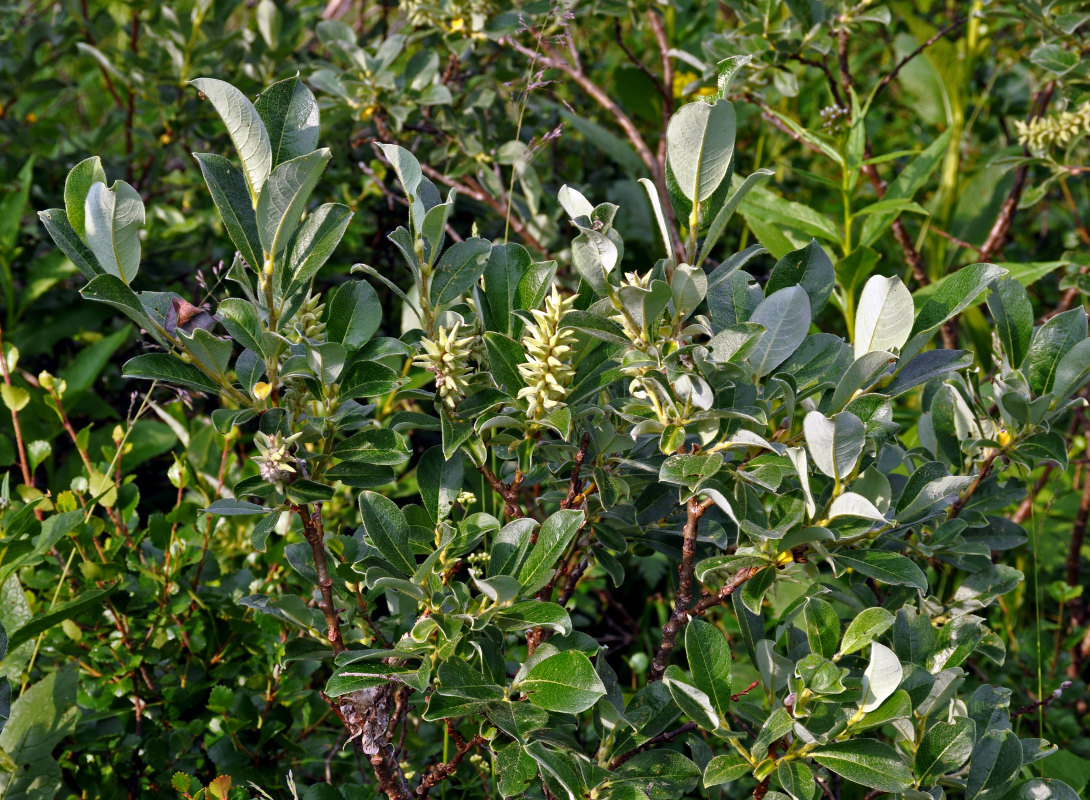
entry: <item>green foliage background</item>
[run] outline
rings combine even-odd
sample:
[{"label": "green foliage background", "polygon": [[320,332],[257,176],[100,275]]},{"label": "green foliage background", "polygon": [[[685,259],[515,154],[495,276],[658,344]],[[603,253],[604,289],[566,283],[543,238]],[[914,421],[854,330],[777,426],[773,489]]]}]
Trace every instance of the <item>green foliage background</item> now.
[{"label": "green foliage background", "polygon": [[[1080,3],[868,2],[577,3],[569,7],[456,2],[379,4],[212,1],[161,4],[73,2],[7,4],[0,11],[0,328],[6,377],[0,469],[5,469],[0,620],[11,638],[0,671],[11,682],[13,706],[0,748],[34,772],[1,797],[165,797],[177,771],[187,794],[221,774],[287,798],[292,778],[305,798],[377,796],[369,765],[343,744],[344,732],[322,697],[326,668],[296,652],[282,621],[237,602],[254,593],[296,598],[300,616],[314,593],[289,539],[274,537],[256,554],[244,518],[201,513],[255,468],[238,435],[214,428],[215,398],[128,381],[120,365],[145,347],[135,327],[101,304],[81,302],[79,271],[49,240],[34,210],[62,207],[69,168],[93,155],[142,194],[147,211],[141,289],[176,292],[201,307],[222,284],[234,253],[191,152],[228,152],[220,120],[187,81],[203,76],[231,82],[251,99],[272,82],[297,75],[313,89],[322,111],[320,144],[333,150],[317,199],[343,203],[356,213],[338,249],[316,280],[325,289],[343,283],[357,261],[404,287],[413,281],[387,236],[407,215],[394,175],[372,144],[390,141],[411,151],[440,190],[458,189],[453,231],[524,244],[535,259],[556,258],[564,284],[577,290],[568,216],[556,198],[563,184],[620,207],[612,226],[625,237],[620,272],[649,270],[662,246],[640,177],[666,185],[663,132],[675,109],[715,93],[721,60],[751,54],[728,90],[737,114],[734,181],[765,168],[774,172],[742,201],[721,240],[724,253],[761,243],[771,255],[746,267],[764,284],[776,261],[816,240],[848,291],[831,301],[823,330],[850,336],[857,293],[870,273],[900,276],[917,294],[967,263],[996,262],[1030,290],[1035,320],[1082,305],[1088,284],[1087,98],[1086,38],[1090,16]],[[969,663],[968,670],[1011,692],[1015,732],[1061,746],[1031,770],[1089,792],[1090,714],[1085,698],[1090,632],[1084,597],[1090,500],[1085,417],[1078,408],[1065,419],[1069,466],[1037,465],[1026,480],[1030,495],[1005,498],[1030,535],[996,557],[1028,576],[987,613],[1008,654],[1002,667]],[[675,567],[663,550],[638,546],[618,555],[629,578],[615,589],[602,566],[593,567],[567,607],[627,655],[615,668],[622,687],[641,686],[670,613]],[[996,367],[993,318],[978,304],[941,330],[946,347],[968,349],[984,373]],[[41,534],[55,544],[76,528],[84,502],[97,495],[101,507],[69,547],[50,546],[17,561],[36,507],[49,515]],[[440,789],[449,797],[478,797],[488,769],[468,763]],[[385,337],[403,334],[401,301],[377,281]],[[435,730],[414,743],[424,763],[450,760],[450,737]],[[417,494],[414,473],[382,491],[401,503]],[[326,507],[330,519],[351,519],[353,498],[337,494]],[[474,474],[483,509],[500,517],[503,502]],[[12,752],[20,732],[36,724],[36,751]],[[663,195],[669,225],[684,235],[692,228]],[[66,384],[62,405],[41,379],[43,370]],[[955,587],[957,571],[935,562],[934,577]],[[784,592],[771,600],[773,616],[796,600]],[[19,439],[27,451],[31,481],[20,472]],[[439,439],[414,440],[414,461]],[[413,387],[426,386],[428,373],[413,371]]]}]

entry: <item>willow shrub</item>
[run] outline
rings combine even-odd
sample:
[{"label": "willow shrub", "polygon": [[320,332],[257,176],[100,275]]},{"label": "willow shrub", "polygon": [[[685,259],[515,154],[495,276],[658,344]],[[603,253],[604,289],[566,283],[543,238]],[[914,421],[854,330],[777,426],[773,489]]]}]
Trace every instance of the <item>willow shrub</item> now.
[{"label": "willow shrub", "polygon": [[[388,235],[413,274],[413,286],[396,286],[366,264],[324,297],[312,293],[314,277],[335,249],[352,216],[344,205],[310,203],[331,153],[319,148],[318,107],[308,88],[294,79],[272,85],[252,104],[231,85],[208,78],[192,82],[221,115],[235,147],[234,160],[212,153],[195,156],[237,255],[213,316],[169,293],[130,289],[140,267],[142,198],[122,180],[109,185],[97,158],[75,166],[65,191],[66,208],[40,214],[57,245],[86,274],[85,299],[110,304],[145,330],[156,348],[127,362],[125,374],[219,397],[213,424],[250,442],[252,464],[207,513],[245,517],[259,554],[272,537],[288,537],[290,565],[314,584],[314,597],[249,595],[240,603],[280,621],[288,633],[284,668],[325,672],[325,695],[388,798],[420,797],[445,780],[469,795],[677,799],[706,787],[724,787],[727,795],[812,800],[833,785],[840,796],[1075,798],[1064,784],[1032,777],[1029,765],[1051,752],[1049,743],[1012,732],[1009,691],[987,685],[987,662],[1003,663],[1005,646],[982,615],[1024,577],[992,557],[1025,541],[1024,530],[1001,515],[1023,492],[1022,477],[1045,459],[1066,466],[1065,440],[1055,429],[1090,376],[1086,314],[1075,308],[1036,327],[1025,289],[995,264],[971,264],[913,295],[897,277],[870,276],[858,296],[815,241],[778,260],[761,286],[749,271],[765,251],[759,244],[720,260],[716,246],[742,196],[766,175],[734,176],[735,119],[726,71],[717,97],[680,107],[668,128],[667,189],[685,241],[671,242],[655,185],[643,181],[658,224],[664,258],[622,275],[623,239],[613,223],[618,207],[564,186],[559,195],[574,232],[567,264],[534,261],[522,245],[456,237],[448,224],[456,196],[442,197],[410,152],[380,145],[404,191],[409,221]],[[589,580],[626,584],[623,553],[665,554],[678,574],[662,629],[633,632],[656,643],[650,662],[602,645],[603,629],[577,605]],[[983,300],[996,322],[995,374],[973,372],[971,353],[931,346],[943,323]],[[850,309],[848,338],[821,329],[829,308]],[[371,282],[383,282],[405,307],[384,309]],[[331,515],[330,506],[348,496],[359,513]]]}]

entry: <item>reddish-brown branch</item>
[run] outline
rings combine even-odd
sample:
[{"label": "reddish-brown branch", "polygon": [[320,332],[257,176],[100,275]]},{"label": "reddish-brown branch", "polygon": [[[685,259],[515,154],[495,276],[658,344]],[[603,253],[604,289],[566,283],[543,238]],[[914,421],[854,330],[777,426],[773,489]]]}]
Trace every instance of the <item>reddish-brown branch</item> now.
[{"label": "reddish-brown branch", "polygon": [[391,800],[411,800],[412,796],[411,790],[401,770],[396,761],[390,743],[384,743],[376,754],[372,755],[369,759],[381,790]]},{"label": "reddish-brown branch", "polygon": [[333,582],[329,575],[324,544],[324,533],[320,507],[313,512],[305,505],[293,505],[292,509],[302,520],[304,527],[303,536],[311,548],[317,574],[321,599],[319,606],[325,617],[327,625],[327,635],[336,654],[345,650],[341,632],[339,615],[335,606],[332,588]]},{"label": "reddish-brown branch", "polygon": [[669,618],[663,627],[660,645],[652,662],[648,677],[648,683],[662,679],[671,654],[676,645],[677,636],[688,620],[692,593],[692,587],[699,520],[713,504],[711,500],[700,501],[694,496],[686,504],[687,519],[683,531],[682,558],[678,568],[679,582],[672,611]]},{"label": "reddish-brown branch", "polygon": [[[480,465],[478,469],[489,484],[505,501],[505,512],[509,519],[518,519],[526,516],[519,503],[519,491],[524,477],[520,471],[516,469],[515,477],[510,484],[503,483],[487,465]],[[532,538],[536,541],[536,530]]]},{"label": "reddish-brown branch", "polygon": [[[482,735],[478,734],[467,741],[458,736],[456,742],[457,751],[450,761],[430,768],[425,774],[415,792],[417,798],[426,798],[433,787],[453,774],[469,752],[476,747],[483,745],[486,741]],[[448,730],[452,728],[448,724]]]},{"label": "reddish-brown branch", "polygon": [[670,742],[687,732],[695,730],[698,726],[693,722],[688,722],[676,729],[656,735],[643,744],[612,759],[609,764],[609,770],[614,770],[637,755],[661,744]]},{"label": "reddish-brown branch", "polygon": [[575,507],[575,499],[581,495],[581,472],[590,443],[590,432],[585,432],[582,437],[579,448],[574,458],[574,466],[570,477],[568,493],[561,503],[561,508],[569,509]]},{"label": "reddish-brown branch", "polygon": [[739,570],[731,580],[717,591],[702,597],[693,610],[693,615],[703,615],[711,608],[721,603],[729,597],[747,581],[756,575],[764,567],[750,567]]}]

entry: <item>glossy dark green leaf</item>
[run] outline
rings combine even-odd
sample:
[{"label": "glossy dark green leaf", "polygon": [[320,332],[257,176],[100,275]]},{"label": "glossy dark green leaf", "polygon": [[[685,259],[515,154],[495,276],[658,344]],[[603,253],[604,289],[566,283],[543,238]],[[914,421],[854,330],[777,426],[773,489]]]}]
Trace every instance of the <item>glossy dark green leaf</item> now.
[{"label": "glossy dark green leaf", "polygon": [[958,769],[969,757],[973,749],[975,737],[975,723],[967,717],[959,717],[951,723],[938,722],[928,729],[920,743],[915,759],[914,770],[922,785],[929,786],[940,776]]},{"label": "glossy dark green leaf", "polygon": [[263,265],[262,251],[255,213],[243,171],[225,158],[216,154],[195,153],[194,156],[204,176],[207,186],[230,238],[245,261],[254,269],[260,269]]},{"label": "glossy dark green leaf", "polygon": [[1033,393],[1039,397],[1052,389],[1060,362],[1069,351],[1087,338],[1087,314],[1082,308],[1075,308],[1052,317],[1038,329],[1029,348],[1023,368]]},{"label": "glossy dark green leaf", "polygon": [[1026,357],[1033,336],[1034,318],[1032,305],[1025,289],[1017,280],[1008,276],[999,279],[992,284],[987,299],[987,304],[993,318],[996,332],[1009,363],[1015,367],[1020,366]]},{"label": "glossy dark green leaf", "polygon": [[435,266],[430,284],[429,301],[435,306],[439,307],[447,305],[459,299],[474,285],[484,272],[491,252],[492,243],[480,238],[471,238],[461,242],[455,242],[441,256]]},{"label": "glossy dark green leaf", "polygon": [[849,567],[866,576],[887,584],[912,586],[922,592],[927,592],[927,579],[922,570],[910,559],[898,553],[881,550],[871,549],[867,550],[847,551],[838,552],[835,557],[842,566]]},{"label": "glossy dark green leaf", "polygon": [[519,685],[520,691],[527,696],[532,704],[543,709],[560,713],[578,713],[590,708],[607,691],[587,656],[578,651],[564,651],[548,657],[533,666]]},{"label": "glossy dark green leaf", "polygon": [[522,596],[532,595],[548,583],[551,578],[557,562],[583,524],[584,516],[582,510],[570,509],[562,509],[552,514],[542,523],[536,540],[520,570],[518,578],[523,587]]},{"label": "glossy dark green leaf", "polygon": [[416,570],[416,561],[409,544],[409,526],[401,509],[390,499],[382,495],[369,491],[360,492],[359,501],[363,531],[367,543],[376,548],[393,568],[410,577]]},{"label": "glossy dark green leaf", "polygon": [[896,793],[904,791],[912,785],[912,772],[897,751],[887,744],[873,739],[857,738],[823,745],[812,750],[810,754],[816,762],[850,781],[872,789]]},{"label": "glossy dark green leaf", "polygon": [[719,714],[726,716],[730,707],[732,688],[732,658],[730,648],[722,632],[714,626],[700,619],[692,619],[685,630],[685,650],[694,684],[709,697],[713,705]]},{"label": "glossy dark green leaf", "polygon": [[194,366],[184,363],[174,356],[163,353],[151,353],[137,356],[126,362],[123,368],[124,377],[161,381],[217,395],[221,392],[222,387]]}]

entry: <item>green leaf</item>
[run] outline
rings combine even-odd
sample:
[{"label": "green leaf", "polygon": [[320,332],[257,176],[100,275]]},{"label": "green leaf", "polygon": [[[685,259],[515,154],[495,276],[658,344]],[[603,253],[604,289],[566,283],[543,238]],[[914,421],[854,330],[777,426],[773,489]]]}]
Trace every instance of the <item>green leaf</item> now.
[{"label": "green leaf", "polygon": [[106,184],[107,178],[99,156],[94,156],[78,163],[70,170],[65,180],[64,193],[65,212],[69,225],[80,240],[86,240],[85,219],[85,208],[86,198],[92,186],[96,183]]},{"label": "green leaf", "polygon": [[226,158],[216,154],[194,153],[208,188],[229,236],[244,260],[255,270],[263,267],[262,251],[255,213],[243,172]]},{"label": "green leaf", "polygon": [[994,729],[984,734],[975,745],[972,753],[965,794],[966,800],[973,800],[983,792],[1005,786],[1020,772],[1022,765],[1022,746],[1018,736],[1011,729]]},{"label": "green leaf", "polygon": [[289,259],[290,284],[284,294],[289,297],[306,290],[317,273],[328,260],[340,242],[353,216],[351,209],[343,204],[327,203],[309,212],[297,232]]},{"label": "green leaf", "polygon": [[922,786],[930,785],[939,777],[960,767],[969,757],[973,749],[975,738],[975,724],[972,719],[965,717],[955,718],[953,723],[937,722],[927,731],[921,741],[915,757],[914,770]]},{"label": "green leaf", "polygon": [[446,406],[442,406],[439,410],[442,444],[444,457],[448,459],[454,458],[459,448],[475,434],[474,424],[470,421],[454,418]]},{"label": "green leaf", "polygon": [[205,513],[222,516],[244,516],[262,514],[269,510],[262,506],[242,500],[228,498],[216,500],[203,510]]},{"label": "green leaf", "polygon": [[790,761],[782,759],[778,762],[776,774],[781,786],[787,791],[790,796],[796,800],[811,800],[817,785],[809,766],[798,760]]},{"label": "green leaf", "polygon": [[583,524],[585,514],[579,509],[562,509],[552,514],[542,523],[537,539],[519,573],[518,578],[523,588],[521,595],[526,596],[532,595],[547,584],[552,576],[555,565]]},{"label": "green leaf", "polygon": [[223,81],[206,78],[199,78],[188,82],[211,101],[226,127],[242,163],[252,205],[256,206],[263,188],[273,169],[273,156],[268,132],[253,104],[238,89]]},{"label": "green leaf", "polygon": [[328,341],[341,342],[350,350],[357,349],[369,340],[379,328],[383,315],[383,310],[376,291],[366,281],[358,280],[344,283],[338,287],[329,303],[326,319],[326,337]]},{"label": "green leaf", "polygon": [[880,391],[884,395],[895,397],[925,383],[932,378],[944,376],[950,372],[970,366],[974,360],[971,353],[960,350],[936,349],[917,354],[899,367],[893,380]]},{"label": "green leaf", "polygon": [[850,567],[864,575],[887,584],[912,586],[922,592],[927,592],[927,578],[921,569],[910,559],[900,554],[889,551],[871,549],[864,550],[837,552],[835,558],[842,566]]},{"label": "green leaf", "polygon": [[58,670],[50,672],[40,681],[32,685],[12,704],[10,716],[0,735],[0,751],[6,753],[18,769],[7,777],[3,796],[10,798],[42,798],[59,796],[63,785],[61,770],[51,754],[57,745],[74,731],[81,712],[76,705],[78,676],[76,664],[70,663]]},{"label": "green leaf", "polygon": [[863,675],[861,710],[865,712],[874,711],[886,701],[897,689],[903,678],[903,668],[895,653],[883,644],[872,641],[870,662]]},{"label": "green leaf", "polygon": [[145,222],[145,209],[139,194],[129,184],[118,180],[110,190],[104,183],[94,183],[88,191],[85,202],[86,241],[102,269],[129,284],[136,277],[140,264],[141,249],[139,233]]},{"label": "green leaf", "polygon": [[79,292],[86,299],[105,303],[119,310],[147,331],[161,344],[165,347],[169,346],[165,332],[150,315],[138,296],[122,281],[115,276],[102,274],[94,278]]},{"label": "green leaf", "polygon": [[1032,778],[1001,795],[1004,800],[1083,800],[1069,785],[1060,780],[1049,778]]},{"label": "green leaf", "polygon": [[1042,396],[1052,389],[1060,362],[1078,343],[1087,339],[1087,314],[1082,308],[1076,308],[1053,316],[1038,329],[1029,348],[1023,367],[1031,389],[1036,396]]},{"label": "green leaf", "polygon": [[488,360],[491,374],[498,386],[514,396],[525,384],[518,369],[518,364],[523,362],[525,356],[520,343],[504,335],[488,330],[483,337],[488,355]]},{"label": "green leaf", "polygon": [[[805,290],[810,302],[812,318],[817,316],[823,309],[834,288],[835,274],[832,262],[816,240],[812,239],[805,247],[788,253],[778,261],[771,273],[765,286],[765,292],[770,295],[783,288],[799,285]],[[909,319],[911,319],[911,299],[909,295]]]},{"label": "green leaf", "polygon": [[726,176],[734,151],[736,122],[733,105],[723,99],[711,104],[696,102],[685,104],[671,118],[666,132],[667,148],[667,161],[684,196],[691,202],[704,201],[712,195]]},{"label": "green leaf", "polygon": [[531,268],[531,258],[529,252],[518,243],[492,245],[483,274],[484,278],[484,290],[490,321],[490,329],[505,335],[512,334],[511,313],[519,283]]},{"label": "green leaf", "polygon": [[811,652],[826,658],[831,658],[835,653],[840,637],[840,623],[837,615],[831,604],[819,598],[809,597],[803,606],[802,612],[803,628],[807,637]]},{"label": "green leaf", "polygon": [[830,520],[845,516],[856,517],[880,523],[885,523],[886,519],[880,510],[867,498],[855,492],[844,492],[833,500],[828,509],[828,519]]},{"label": "green leaf", "polygon": [[683,713],[705,730],[713,731],[719,728],[719,719],[716,711],[707,695],[689,682],[681,669],[675,665],[669,665],[666,670],[662,681],[667,687],[671,696]]},{"label": "green leaf", "polygon": [[[890,199],[904,199],[914,197],[943,161],[946,156],[952,130],[948,129],[941,134],[905,167],[899,171],[895,179],[889,183],[884,197]],[[899,212],[895,211],[886,211],[869,215],[864,222],[860,235],[860,245],[865,246],[872,245],[896,218]]]},{"label": "green leaf", "polygon": [[748,321],[764,326],[765,331],[751,352],[748,359],[759,377],[768,374],[796,351],[807,335],[811,320],[810,300],[805,290],[799,286],[793,286],[777,291],[760,302]]},{"label": "green leaf", "polygon": [[810,456],[816,465],[825,475],[842,480],[851,474],[855,468],[862,453],[865,440],[865,431],[862,421],[851,412],[841,412],[829,418],[817,411],[810,411],[804,419],[804,431]]},{"label": "green leaf", "polygon": [[692,619],[685,630],[685,650],[694,684],[710,698],[712,704],[721,715],[726,716],[730,707],[730,699],[732,687],[732,658],[729,646],[723,634],[714,626],[700,619]]},{"label": "green leaf", "polygon": [[401,379],[397,372],[384,364],[373,361],[358,361],[349,368],[341,378],[339,396],[343,399],[361,397],[375,397],[389,393],[401,385]]},{"label": "green leaf", "polygon": [[61,251],[80,271],[89,280],[103,274],[103,270],[92,252],[72,228],[62,209],[50,209],[39,212],[38,217],[54,242]]},{"label": "green leaf", "polygon": [[296,76],[271,84],[255,99],[254,106],[264,125],[268,135],[273,166],[311,152],[317,147],[319,136],[319,108],[313,92]]},{"label": "green leaf", "polygon": [[533,705],[546,710],[561,713],[579,713],[593,706],[606,692],[605,687],[587,656],[578,651],[565,651],[546,658],[532,667],[518,687]]},{"label": "green leaf", "polygon": [[862,610],[846,629],[841,640],[840,655],[846,655],[857,651],[868,645],[877,637],[892,627],[895,618],[887,609],[880,607],[872,607]]},{"label": "green leaf", "polygon": [[371,491],[362,491],[359,498],[363,532],[367,542],[379,551],[392,567],[410,577],[416,570],[416,561],[409,544],[409,526],[401,509],[389,498]]},{"label": "green leaf", "polygon": [[438,523],[447,517],[462,487],[463,473],[463,461],[461,457],[445,460],[441,447],[432,447],[421,456],[416,474],[422,504],[434,523]]},{"label": "green leaf", "polygon": [[253,304],[239,298],[227,298],[221,302],[217,309],[222,323],[234,340],[242,346],[259,354],[264,358],[263,334],[257,312]]},{"label": "green leaf", "polygon": [[723,456],[721,452],[693,454],[681,453],[672,455],[665,460],[660,467],[659,474],[659,481],[666,483],[685,486],[694,490],[701,482],[715,475],[720,469],[723,463]]},{"label": "green leaf", "polygon": [[164,353],[151,353],[134,357],[124,364],[122,373],[125,377],[152,380],[159,380],[215,395],[219,394],[222,387],[194,366],[182,362],[172,355]]},{"label": "green leaf", "polygon": [[977,263],[965,267],[926,287],[927,291],[917,290],[913,297],[919,309],[912,331],[912,336],[930,332],[952,317],[974,304],[983,291],[994,281],[1006,274],[1006,270],[993,264]]},{"label": "green leaf", "polygon": [[76,616],[89,609],[101,608],[103,599],[120,588],[120,582],[116,582],[104,588],[88,590],[71,600],[57,604],[43,613],[37,614],[26,624],[10,634],[8,640],[8,647],[13,650],[23,643],[46,631],[58,623]]},{"label": "green leaf", "polygon": [[[721,206],[710,224],[697,261],[698,264],[703,264],[710,258],[712,250],[726,228],[727,224],[738,206],[753,187],[762,180],[775,174],[772,170],[760,168],[746,178],[725,203]],[[654,186],[646,179],[641,179],[642,184],[645,180],[650,187],[647,191],[652,192]],[[665,231],[664,223],[661,227]]]},{"label": "green leaf", "polygon": [[1065,401],[1075,395],[1090,378],[1090,340],[1083,340],[1070,349],[1060,360],[1056,368],[1053,384],[1054,404]]},{"label": "green leaf", "polygon": [[897,751],[885,743],[871,739],[859,738],[820,746],[809,752],[816,762],[846,779],[866,787],[892,793],[902,792],[912,785],[912,773]]},{"label": "green leaf", "polygon": [[[569,614],[559,604],[532,599],[517,603],[502,609],[493,617],[493,621],[503,632],[519,632],[538,627],[547,628],[563,636],[572,632],[572,624]],[[495,580],[511,581],[517,585],[512,579],[505,576],[498,576]]]},{"label": "green leaf", "polygon": [[912,328],[914,308],[911,294],[898,277],[886,277],[875,275],[868,280],[860,297],[856,313],[854,335],[854,350],[856,359],[870,352],[895,350],[905,346]]},{"label": "green leaf", "polygon": [[706,766],[703,775],[703,785],[707,788],[735,781],[749,773],[753,767],[739,755],[727,754],[713,757]]},{"label": "green leaf", "polygon": [[287,247],[292,235],[299,226],[303,212],[312,192],[331,157],[331,152],[327,147],[280,164],[271,173],[261,189],[256,206],[256,216],[260,241],[264,252],[277,257]]},{"label": "green leaf", "polygon": [[222,339],[201,328],[197,328],[189,335],[179,328],[177,332],[179,339],[193,360],[201,365],[208,371],[213,373],[221,378],[224,385],[228,383],[226,375],[232,350],[232,346],[229,340]]},{"label": "green leaf", "polygon": [[653,749],[637,755],[619,767],[614,774],[613,780],[631,784],[645,791],[652,800],[674,800],[686,796],[697,784],[701,777],[701,772],[695,763],[678,752],[664,749]]},{"label": "green leaf", "polygon": [[492,245],[486,240],[479,238],[471,238],[461,242],[456,242],[443,253],[435,267],[430,286],[429,299],[432,304],[437,307],[445,306],[459,299],[474,285],[484,272],[488,261]]},{"label": "green leaf", "polygon": [[987,299],[987,304],[993,318],[997,335],[1010,364],[1016,368],[1022,364],[1026,357],[1033,336],[1034,320],[1032,305],[1027,293],[1021,284],[1013,278],[1006,276],[992,283]]},{"label": "green leaf", "polygon": [[30,400],[30,394],[27,389],[19,386],[4,384],[0,386],[0,395],[5,406],[12,412],[17,412],[26,407]]}]

